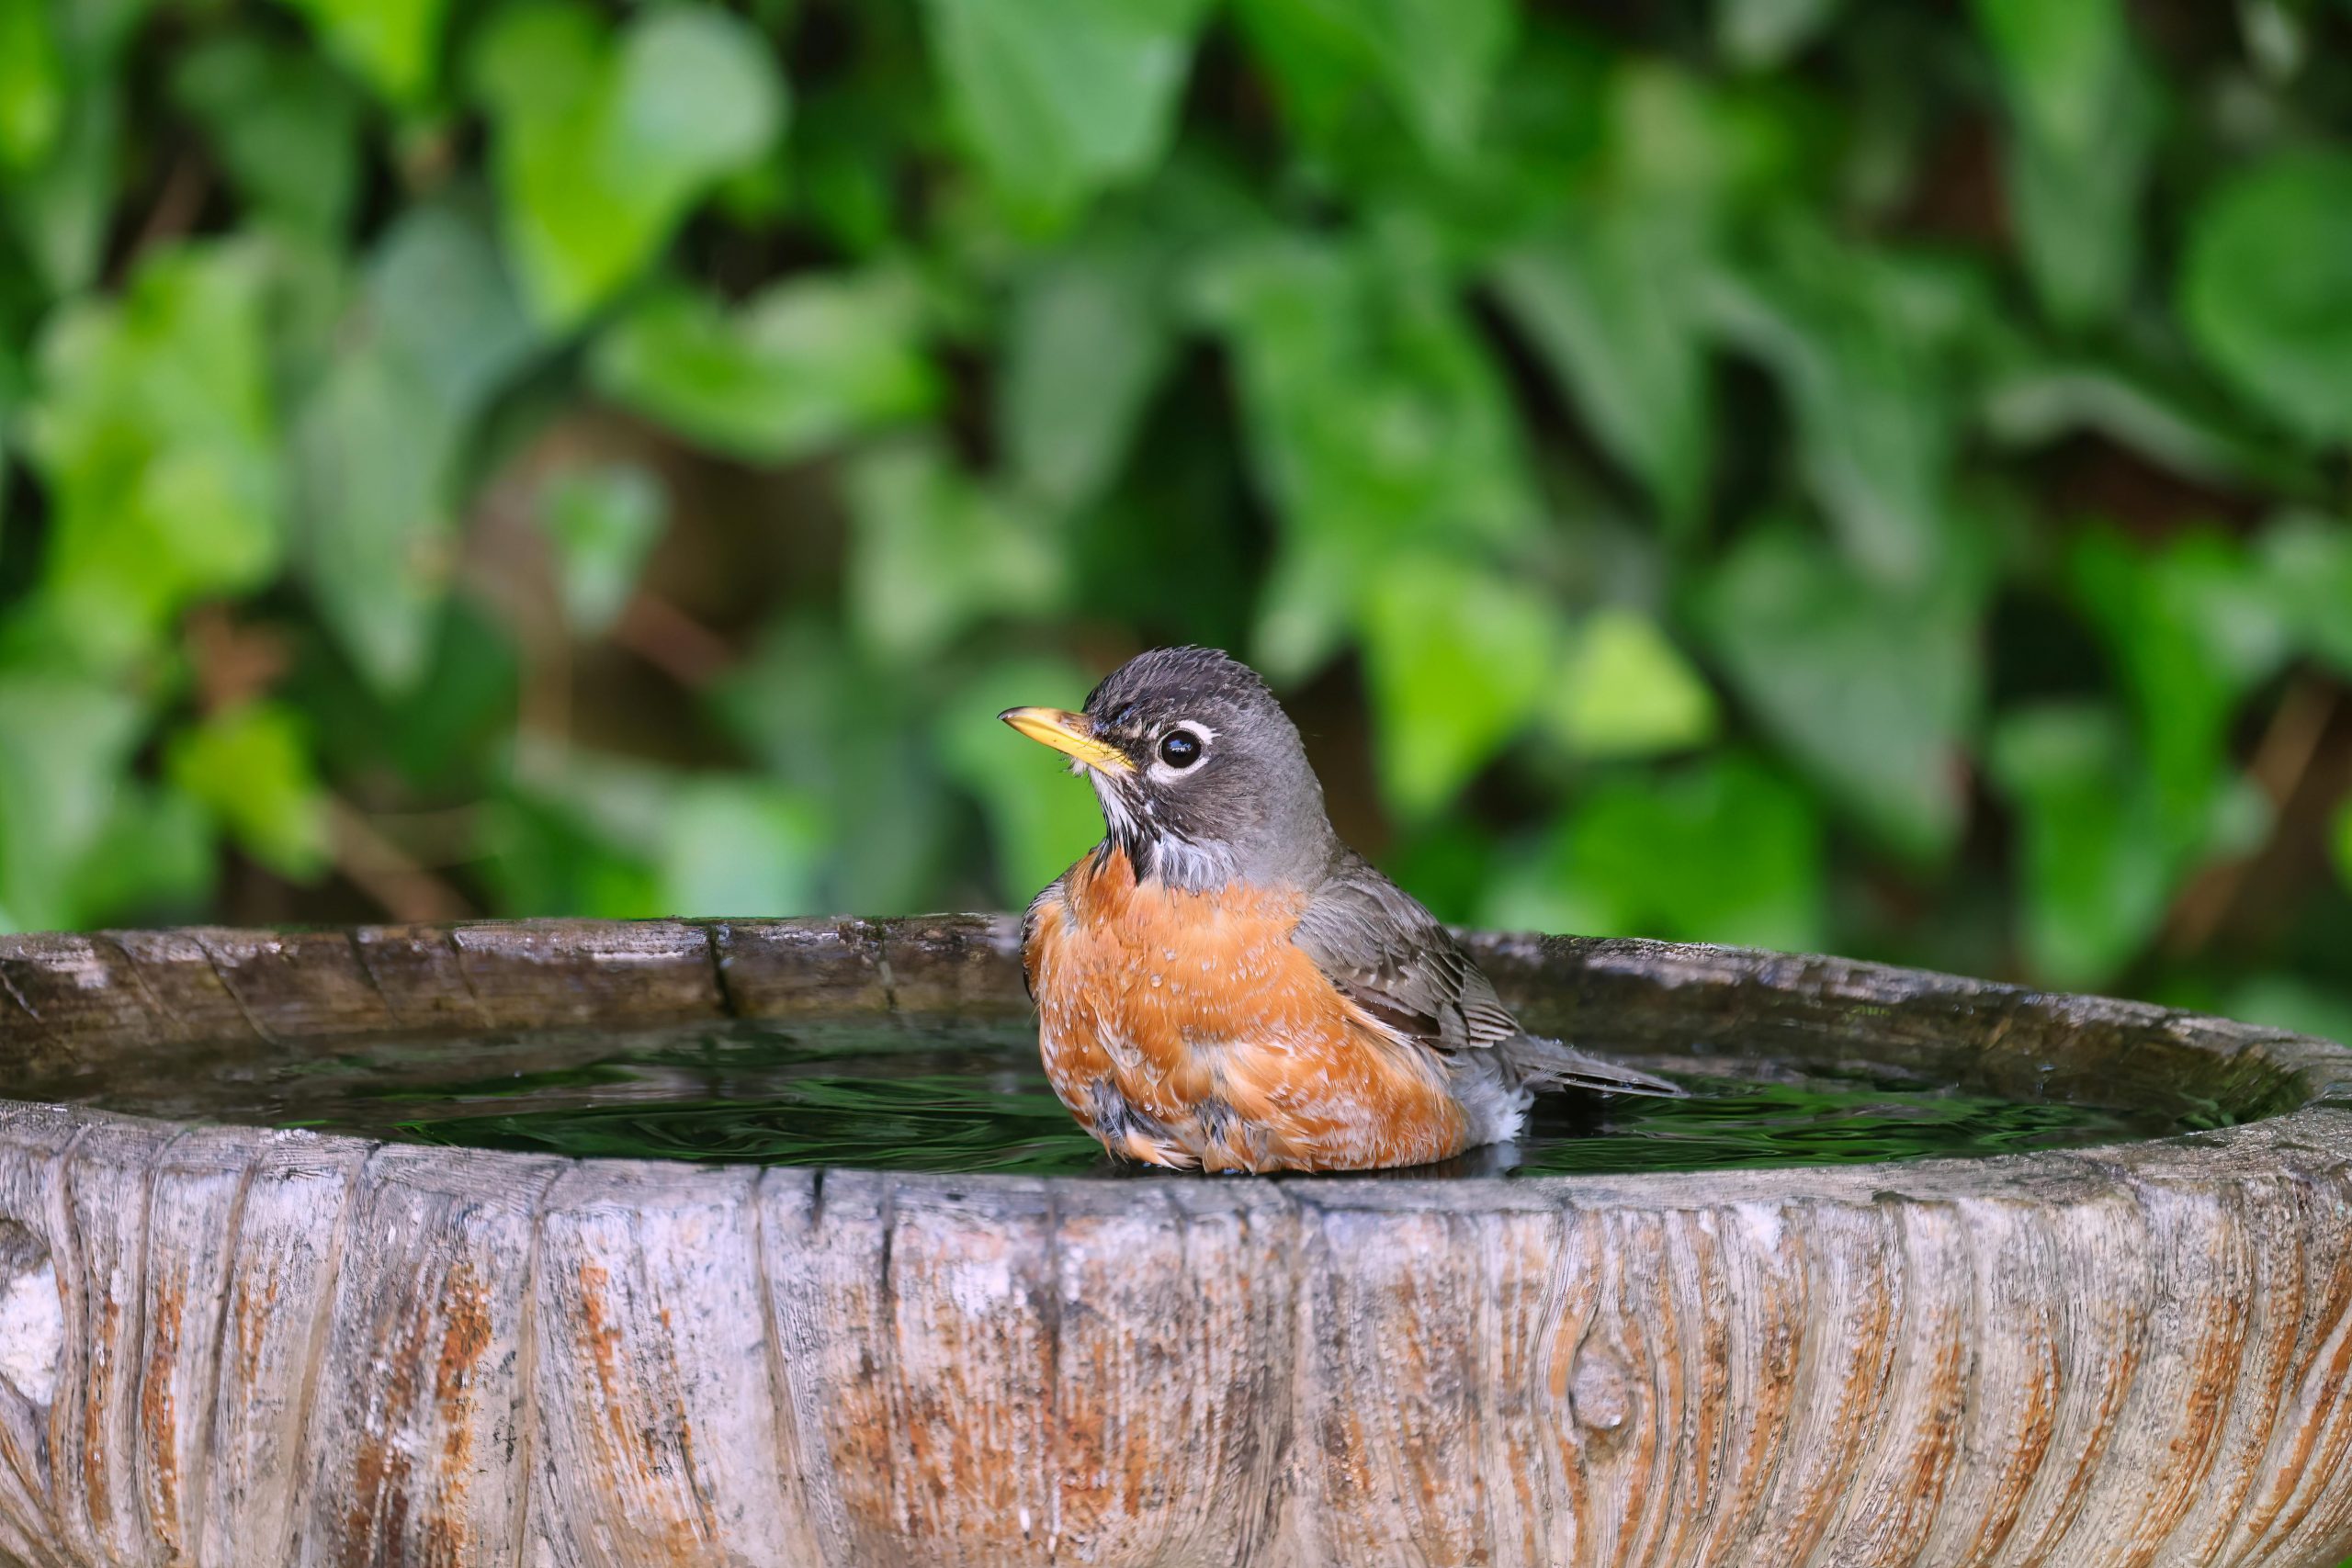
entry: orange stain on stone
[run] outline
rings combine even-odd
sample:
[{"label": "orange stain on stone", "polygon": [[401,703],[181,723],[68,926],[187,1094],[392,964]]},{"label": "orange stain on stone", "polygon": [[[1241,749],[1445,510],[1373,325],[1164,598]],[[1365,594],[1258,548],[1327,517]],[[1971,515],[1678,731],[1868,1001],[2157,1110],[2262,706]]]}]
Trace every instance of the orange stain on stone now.
[{"label": "orange stain on stone", "polygon": [[[344,1568],[361,1568],[406,1538],[411,1510],[415,1506],[413,1461],[400,1435],[414,1416],[424,1366],[432,1365],[432,1427],[443,1432],[437,1472],[429,1483],[421,1562],[434,1568],[454,1568],[473,1560],[471,1541],[461,1511],[473,1470],[472,1408],[477,1371],[493,1336],[488,1288],[462,1258],[447,1270],[437,1303],[403,1302],[383,1346],[388,1374],[379,1421],[371,1422],[355,1447],[352,1478],[353,1503],[345,1512],[339,1560]],[[427,1339],[435,1305],[441,1320],[437,1345]]]},{"label": "orange stain on stone", "polygon": [[180,1547],[179,1489],[175,1443],[175,1413],[172,1372],[178,1352],[186,1303],[184,1288],[175,1280],[159,1287],[151,1309],[151,1348],[141,1380],[141,1404],[143,1438],[154,1478],[152,1526],[178,1556]]}]

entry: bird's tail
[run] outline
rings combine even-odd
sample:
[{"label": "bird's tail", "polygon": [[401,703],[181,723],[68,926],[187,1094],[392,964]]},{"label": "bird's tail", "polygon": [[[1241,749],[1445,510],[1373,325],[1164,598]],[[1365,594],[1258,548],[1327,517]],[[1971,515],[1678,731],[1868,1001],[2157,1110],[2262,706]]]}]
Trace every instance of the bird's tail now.
[{"label": "bird's tail", "polygon": [[1521,1084],[1539,1090],[1570,1088],[1603,1093],[1645,1095],[1664,1098],[1688,1098],[1690,1091],[1669,1080],[1587,1054],[1544,1037],[1522,1035],[1502,1046]]}]

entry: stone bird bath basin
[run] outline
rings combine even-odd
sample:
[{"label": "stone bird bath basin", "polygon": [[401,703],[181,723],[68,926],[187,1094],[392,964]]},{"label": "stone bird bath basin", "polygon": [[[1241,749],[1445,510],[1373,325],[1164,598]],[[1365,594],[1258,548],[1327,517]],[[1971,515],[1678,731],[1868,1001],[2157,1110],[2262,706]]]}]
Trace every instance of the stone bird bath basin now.
[{"label": "stone bird bath basin", "polygon": [[[32,1564],[2334,1564],[2352,1549],[2352,1056],[2339,1047],[2203,1018],[1831,960],[1639,942],[1478,938],[1478,950],[1532,1024],[1607,1048],[1771,1046],[1793,1031],[2029,1096],[2162,1083],[2259,1117],[2224,1132],[2002,1158],[1623,1178],[1046,1179],[566,1160],[160,1122],[17,1100],[0,1107],[0,1557]],[[1023,1005],[1004,919],[502,925],[287,935],[220,930],[0,939],[0,1057],[14,1089],[73,1071],[166,1075],[192,1046],[571,1022],[899,1012],[1000,1019]]]}]

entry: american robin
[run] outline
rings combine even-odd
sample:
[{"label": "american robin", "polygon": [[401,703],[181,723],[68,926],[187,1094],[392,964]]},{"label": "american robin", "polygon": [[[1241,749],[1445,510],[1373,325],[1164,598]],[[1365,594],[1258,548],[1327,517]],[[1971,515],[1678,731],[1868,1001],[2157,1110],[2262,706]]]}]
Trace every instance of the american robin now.
[{"label": "american robin", "polygon": [[1106,839],[1032,901],[1022,928],[1024,974],[1039,1011],[1043,1062],[1058,1098],[1112,1154],[1161,1166],[1215,1170],[1365,1168],[1424,1164],[1517,1137],[1536,1090],[1561,1088],[1679,1096],[1677,1086],[1526,1033],[1455,940],[1428,910],[1338,839],[1295,728],[1256,672],[1219,650],[1181,647],[1143,653],[1107,676],[1079,712],[1024,706],[1000,715],[1013,728],[1066,754],[1094,787],[1106,821]]}]

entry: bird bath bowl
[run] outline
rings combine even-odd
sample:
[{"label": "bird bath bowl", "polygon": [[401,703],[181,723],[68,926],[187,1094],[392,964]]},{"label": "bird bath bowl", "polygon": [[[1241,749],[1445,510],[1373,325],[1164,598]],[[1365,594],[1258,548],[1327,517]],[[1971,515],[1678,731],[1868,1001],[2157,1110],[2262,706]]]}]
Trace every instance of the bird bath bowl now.
[{"label": "bird bath bowl", "polygon": [[1277,1179],[932,1174],[556,1157],[175,1120],[60,1102],[59,1084],[171,1085],[252,1055],[333,1058],[360,1040],[721,1020],[944,1020],[999,1028],[1025,1010],[1007,919],[939,917],[899,921],[501,924],[289,934],[212,930],[0,940],[0,1558],[32,1564],[2333,1564],[2352,1549],[2352,1053],[2328,1043],[2155,1009],[1824,959],[1631,942],[1472,938],[1475,952],[1530,1026],[1604,1051],[1817,1063],[1842,1056],[2031,1101],[2204,1105],[2211,1130],[1992,1157],[1629,1175]]}]

